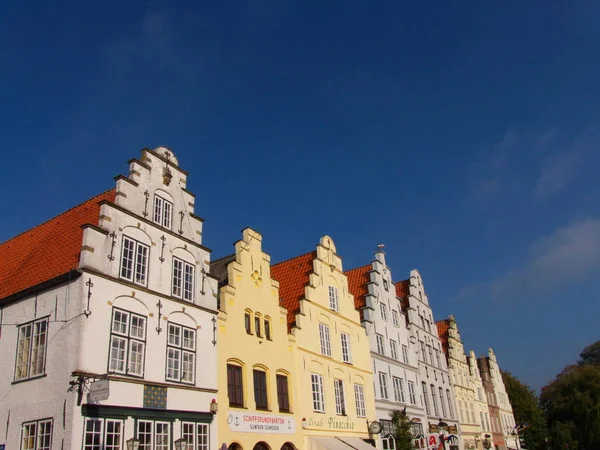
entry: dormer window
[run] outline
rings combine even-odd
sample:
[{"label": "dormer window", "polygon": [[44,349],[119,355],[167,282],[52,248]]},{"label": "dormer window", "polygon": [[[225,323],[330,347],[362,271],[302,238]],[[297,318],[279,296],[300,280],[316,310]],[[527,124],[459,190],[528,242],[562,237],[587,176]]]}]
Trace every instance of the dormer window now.
[{"label": "dormer window", "polygon": [[388,291],[389,289],[389,285],[388,280],[384,278],[383,281],[383,285],[385,290]]},{"label": "dormer window", "polygon": [[171,228],[172,218],[173,204],[169,201],[158,195],[155,195],[154,200],[154,222],[164,227],[169,229]]}]

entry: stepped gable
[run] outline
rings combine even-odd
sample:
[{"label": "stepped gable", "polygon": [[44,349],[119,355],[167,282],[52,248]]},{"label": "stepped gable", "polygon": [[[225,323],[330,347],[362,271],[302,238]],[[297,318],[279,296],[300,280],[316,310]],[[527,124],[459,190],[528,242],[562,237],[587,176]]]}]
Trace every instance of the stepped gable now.
[{"label": "stepped gable", "polygon": [[114,202],[116,190],[111,189],[90,199],[71,209],[51,219],[0,244],[0,300],[13,295],[67,273],[78,268],[83,235],[82,226],[88,224],[97,225],[99,220],[100,202],[105,201]]}]

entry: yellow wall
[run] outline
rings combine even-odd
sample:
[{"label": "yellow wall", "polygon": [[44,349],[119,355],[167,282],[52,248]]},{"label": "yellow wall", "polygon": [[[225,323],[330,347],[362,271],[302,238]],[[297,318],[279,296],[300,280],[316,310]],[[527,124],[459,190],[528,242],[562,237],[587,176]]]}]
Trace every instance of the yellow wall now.
[{"label": "yellow wall", "polygon": [[[330,237],[323,237],[317,248],[317,256],[313,263],[315,272],[310,275],[310,281],[305,290],[305,300],[300,302],[300,313],[296,318],[296,327],[292,330],[297,342],[297,390],[303,394],[298,403],[304,423],[304,438],[311,436],[333,436],[369,438],[366,421],[376,420],[370,350],[366,333],[360,322],[359,312],[355,310],[353,296],[349,293],[347,280],[342,270],[341,259],[337,256],[334,244]],[[322,374],[325,399],[325,413],[313,412],[311,377],[311,373]],[[336,414],[333,379],[340,379],[344,380],[346,410],[346,417]],[[321,354],[319,322],[329,325],[332,356],[328,357]],[[366,417],[357,417],[354,390],[354,383],[363,384],[366,413]],[[352,364],[342,362],[341,338],[339,334],[343,331],[351,336]],[[329,285],[338,288],[339,312],[332,311],[329,306]]]},{"label": "yellow wall", "polygon": [[[278,283],[270,278],[270,257],[262,251],[260,234],[250,229],[244,229],[242,240],[236,243],[236,260],[228,264],[228,284],[220,288],[220,309],[218,331],[218,350],[219,372],[218,397],[219,408],[218,419],[218,443],[213,443],[212,448],[218,448],[225,442],[228,446],[235,442],[245,450],[252,450],[257,441],[265,441],[272,450],[280,450],[284,443],[289,442],[298,448],[303,448],[300,410],[301,402],[296,389],[294,338],[287,333],[286,310],[279,305]],[[227,379],[227,365],[230,361],[243,367],[244,387],[244,408],[229,407]],[[284,420],[281,424],[274,423],[268,426],[288,431],[295,428],[294,433],[286,434],[269,429],[259,432],[237,431],[235,424],[258,414]],[[253,367],[259,367],[267,371],[267,382],[269,411],[257,411],[254,398]],[[288,376],[291,413],[279,413],[276,380],[276,373],[283,373]],[[270,318],[272,340],[256,337],[254,330],[254,313],[259,313],[263,319]],[[246,333],[244,315],[247,309],[252,311],[252,335]],[[250,424],[262,425],[251,418],[243,427],[249,428]],[[264,320],[261,320],[262,332],[264,337]]]}]

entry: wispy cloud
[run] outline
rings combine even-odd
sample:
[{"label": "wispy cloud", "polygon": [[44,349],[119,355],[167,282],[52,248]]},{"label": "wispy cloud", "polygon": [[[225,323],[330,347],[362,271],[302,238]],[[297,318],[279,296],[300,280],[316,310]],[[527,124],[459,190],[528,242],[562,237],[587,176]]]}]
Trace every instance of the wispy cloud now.
[{"label": "wispy cloud", "polygon": [[583,152],[576,150],[555,154],[548,157],[543,164],[543,167],[535,189],[535,194],[541,196],[554,194],[567,186],[573,181],[581,168],[583,157]]},{"label": "wispy cloud", "polygon": [[593,273],[600,271],[600,218],[591,218],[586,220],[573,222],[566,226],[558,229],[553,233],[534,242],[531,246],[529,260],[523,265],[510,270],[496,280],[465,287],[456,295],[455,300],[463,300],[472,299],[489,300],[534,299],[559,290],[564,290],[568,285],[587,278]]}]

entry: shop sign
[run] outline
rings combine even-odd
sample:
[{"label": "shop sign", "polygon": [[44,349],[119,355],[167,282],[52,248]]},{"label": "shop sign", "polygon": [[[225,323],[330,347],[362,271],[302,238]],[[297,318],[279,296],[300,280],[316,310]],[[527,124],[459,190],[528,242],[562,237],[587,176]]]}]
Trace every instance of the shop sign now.
[{"label": "shop sign", "polygon": [[457,434],[458,432],[457,426],[453,425],[454,426],[449,426],[448,428],[448,432],[452,434]]},{"label": "shop sign", "polygon": [[227,421],[229,427],[232,431],[239,432],[266,433],[287,434],[291,434],[295,433],[295,421],[293,417],[278,415],[274,415],[250,413],[231,412],[228,416]]},{"label": "shop sign", "polygon": [[355,430],[356,427],[354,421],[347,417],[339,416],[334,417],[322,417],[317,419],[313,418],[308,418],[306,421],[305,426],[309,428],[315,428],[333,430]]},{"label": "shop sign", "polygon": [[99,401],[107,400],[110,395],[110,391],[109,380],[102,380],[94,381],[90,386],[88,396],[88,401],[91,403],[95,403]]},{"label": "shop sign", "polygon": [[433,446],[437,445],[437,440],[436,436],[432,435],[431,435],[428,442],[429,446]]},{"label": "shop sign", "polygon": [[429,432],[432,433],[437,433],[438,431],[438,425],[436,424],[429,424]]}]

